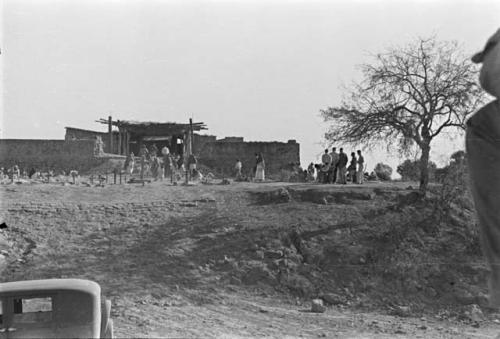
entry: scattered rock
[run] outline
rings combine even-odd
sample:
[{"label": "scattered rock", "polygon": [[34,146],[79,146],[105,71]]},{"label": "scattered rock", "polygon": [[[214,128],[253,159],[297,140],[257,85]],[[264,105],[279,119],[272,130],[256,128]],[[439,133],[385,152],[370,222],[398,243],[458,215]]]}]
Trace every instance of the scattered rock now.
[{"label": "scattered rock", "polygon": [[411,316],[411,312],[410,307],[406,306],[396,306],[392,308],[391,309],[391,314],[396,315],[402,317],[407,317]]},{"label": "scattered rock", "polygon": [[321,299],[313,299],[312,302],[311,308],[311,312],[316,313],[324,313],[326,310],[326,308],[323,304],[323,300]]},{"label": "scattered rock", "polygon": [[478,305],[477,304],[473,304],[470,311],[471,313],[471,320],[477,322],[484,320],[484,315],[482,311]]},{"label": "scattered rock", "polygon": [[332,305],[337,305],[346,304],[346,298],[340,295],[332,293],[328,293],[330,294],[324,294],[320,296],[321,299],[325,301],[325,303]]},{"label": "scattered rock", "polygon": [[314,291],[314,287],[312,283],[308,279],[303,276],[299,274],[294,273],[291,273],[280,276],[280,280],[281,284],[282,284],[291,290],[303,297],[310,296]]},{"label": "scattered rock", "polygon": [[481,308],[485,308],[489,306],[489,299],[487,295],[483,293],[479,293],[479,294],[475,296],[475,303]]},{"label": "scattered rock", "polygon": [[267,193],[267,198],[266,196],[268,202],[279,203],[285,203],[289,202],[293,199],[292,198],[289,191],[286,188],[282,187],[277,190]]},{"label": "scattered rock", "polygon": [[265,258],[272,259],[279,259],[283,257],[283,251],[279,250],[266,250],[264,253]]},{"label": "scattered rock", "polygon": [[161,295],[157,293],[151,293],[152,298],[157,299],[162,299],[162,295]]},{"label": "scattered rock", "polygon": [[276,279],[274,275],[267,267],[264,263],[260,262],[259,264],[251,265],[254,267],[250,267],[242,278],[242,282],[248,285],[252,285],[256,284],[260,282],[269,284],[274,285],[277,283]]},{"label": "scattered rock", "polygon": [[467,305],[474,304],[476,303],[476,299],[469,291],[460,289],[461,290],[457,290],[454,294],[454,296],[457,302],[463,305]]}]

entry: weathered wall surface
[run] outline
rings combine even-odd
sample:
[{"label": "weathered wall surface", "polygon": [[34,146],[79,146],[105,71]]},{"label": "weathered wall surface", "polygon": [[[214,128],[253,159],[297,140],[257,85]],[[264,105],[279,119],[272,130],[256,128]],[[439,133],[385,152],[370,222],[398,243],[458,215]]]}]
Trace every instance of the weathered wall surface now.
[{"label": "weathered wall surface", "polygon": [[72,141],[58,140],[41,140],[19,139],[0,139],[0,166],[6,168],[17,164],[22,170],[33,168],[44,171],[47,170],[61,171],[62,170],[67,171],[75,169],[84,172],[89,169],[100,165],[107,160],[103,157],[94,157],[94,151],[95,141],[91,140],[76,140]]},{"label": "weathered wall surface", "polygon": [[66,141],[79,140],[90,140],[95,141],[96,136],[100,136],[104,144],[103,149],[105,153],[113,153],[117,152],[118,146],[118,133],[113,131],[113,144],[114,148],[113,152],[110,152],[109,133],[105,132],[101,132],[86,130],[75,128],[70,127],[66,127],[65,139]]},{"label": "weathered wall surface", "polygon": [[289,141],[288,143],[278,142],[232,142],[217,141],[213,142],[207,142],[195,150],[200,163],[214,169],[216,172],[224,171],[225,176],[234,174],[234,167],[237,158],[243,162],[243,168],[242,172],[247,175],[251,173],[255,164],[255,153],[262,152],[265,160],[267,174],[277,174],[291,163],[295,163],[300,162],[300,145],[294,141]]},{"label": "weathered wall surface", "polygon": [[193,137],[193,142],[194,152],[195,154],[199,154],[201,150],[203,150],[206,144],[216,142],[217,139],[216,136],[210,135],[204,135],[194,134]]}]

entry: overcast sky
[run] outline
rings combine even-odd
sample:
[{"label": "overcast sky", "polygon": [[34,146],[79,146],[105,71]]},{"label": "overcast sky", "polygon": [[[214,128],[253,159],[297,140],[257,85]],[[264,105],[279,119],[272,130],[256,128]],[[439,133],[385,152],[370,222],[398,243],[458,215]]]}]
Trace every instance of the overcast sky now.
[{"label": "overcast sky", "polygon": [[[480,50],[489,36],[500,26],[500,0],[392,1],[387,0],[339,1],[84,1],[3,0],[1,52],[3,96],[1,138],[63,139],[65,126],[105,131],[105,127],[93,121],[111,115],[116,119],[186,122],[191,117],[208,125],[207,133],[219,136],[241,136],[250,141],[286,141],[295,138],[301,145],[302,164],[319,159],[325,128],[318,110],[339,104],[341,85],[359,77],[356,65],[370,61],[369,54],[381,51],[388,46],[402,44],[416,37],[434,35],[443,40],[458,40],[469,54]],[[441,163],[451,151],[462,148],[463,140],[459,138],[454,142],[436,146],[431,159]],[[369,169],[382,159],[396,165],[399,160],[378,153],[367,155]]]}]

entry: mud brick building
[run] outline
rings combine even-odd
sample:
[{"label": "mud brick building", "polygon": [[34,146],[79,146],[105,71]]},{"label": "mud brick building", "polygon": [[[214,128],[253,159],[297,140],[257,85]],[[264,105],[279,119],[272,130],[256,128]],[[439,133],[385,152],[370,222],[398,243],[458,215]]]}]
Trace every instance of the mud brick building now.
[{"label": "mud brick building", "polygon": [[271,174],[277,174],[283,169],[289,168],[289,165],[293,163],[300,163],[300,146],[294,139],[287,142],[248,142],[244,141],[243,137],[231,137],[217,140],[215,136],[194,135],[194,151],[198,158],[201,164],[213,169],[218,173],[221,172],[228,175],[233,173],[235,164],[237,159],[241,160],[243,165],[242,173],[249,174],[252,170],[256,162],[255,153],[262,152],[266,163],[266,173]]},{"label": "mud brick building", "polygon": [[255,164],[255,153],[263,152],[266,163],[266,173],[271,174],[277,174],[283,169],[288,168],[293,163],[300,163],[300,146],[294,139],[286,142],[251,142],[245,141],[243,137],[226,137],[218,140],[216,136],[199,134],[200,131],[207,129],[204,123],[169,123],[116,120],[109,118],[96,121],[107,125],[109,131],[105,132],[88,130],[67,126],[64,140],[0,139],[0,166],[9,167],[16,164],[25,169],[33,167],[38,169],[69,170],[75,169],[84,172],[105,162],[111,158],[116,162],[124,161],[128,153],[132,152],[137,155],[142,144],[149,147],[155,144],[160,151],[163,146],[169,147],[171,153],[183,155],[194,153],[197,157],[201,166],[205,166],[217,174],[232,175],[236,159],[240,159],[243,164],[243,172],[249,174]]}]

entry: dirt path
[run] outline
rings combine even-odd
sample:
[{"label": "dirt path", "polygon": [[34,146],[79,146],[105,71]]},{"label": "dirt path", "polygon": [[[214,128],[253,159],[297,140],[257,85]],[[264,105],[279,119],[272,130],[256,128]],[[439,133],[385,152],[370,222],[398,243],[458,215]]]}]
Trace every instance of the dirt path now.
[{"label": "dirt path", "polygon": [[[270,224],[286,226],[295,223],[335,224],[343,215],[356,219],[359,213],[355,208],[294,202],[286,205],[258,205],[248,192],[264,192],[283,184],[236,184],[224,186],[171,186],[166,183],[154,183],[146,186],[112,185],[103,188],[54,185],[5,185],[0,187],[2,201],[0,214],[10,228],[0,233],[10,242],[2,248],[9,265],[0,280],[5,281],[28,279],[74,277],[95,280],[102,286],[103,292],[113,303],[112,316],[115,320],[115,330],[118,337],[283,337],[416,338],[488,338],[500,331],[500,327],[492,321],[484,321],[479,328],[435,318],[403,318],[385,315],[379,312],[358,312],[348,307],[332,306],[323,314],[309,313],[309,300],[291,297],[263,284],[244,284],[228,275],[234,264],[230,256],[251,247],[253,242]],[[374,187],[362,188],[353,186],[352,190],[371,191]],[[309,189],[302,186],[293,186],[297,189]]]}]

